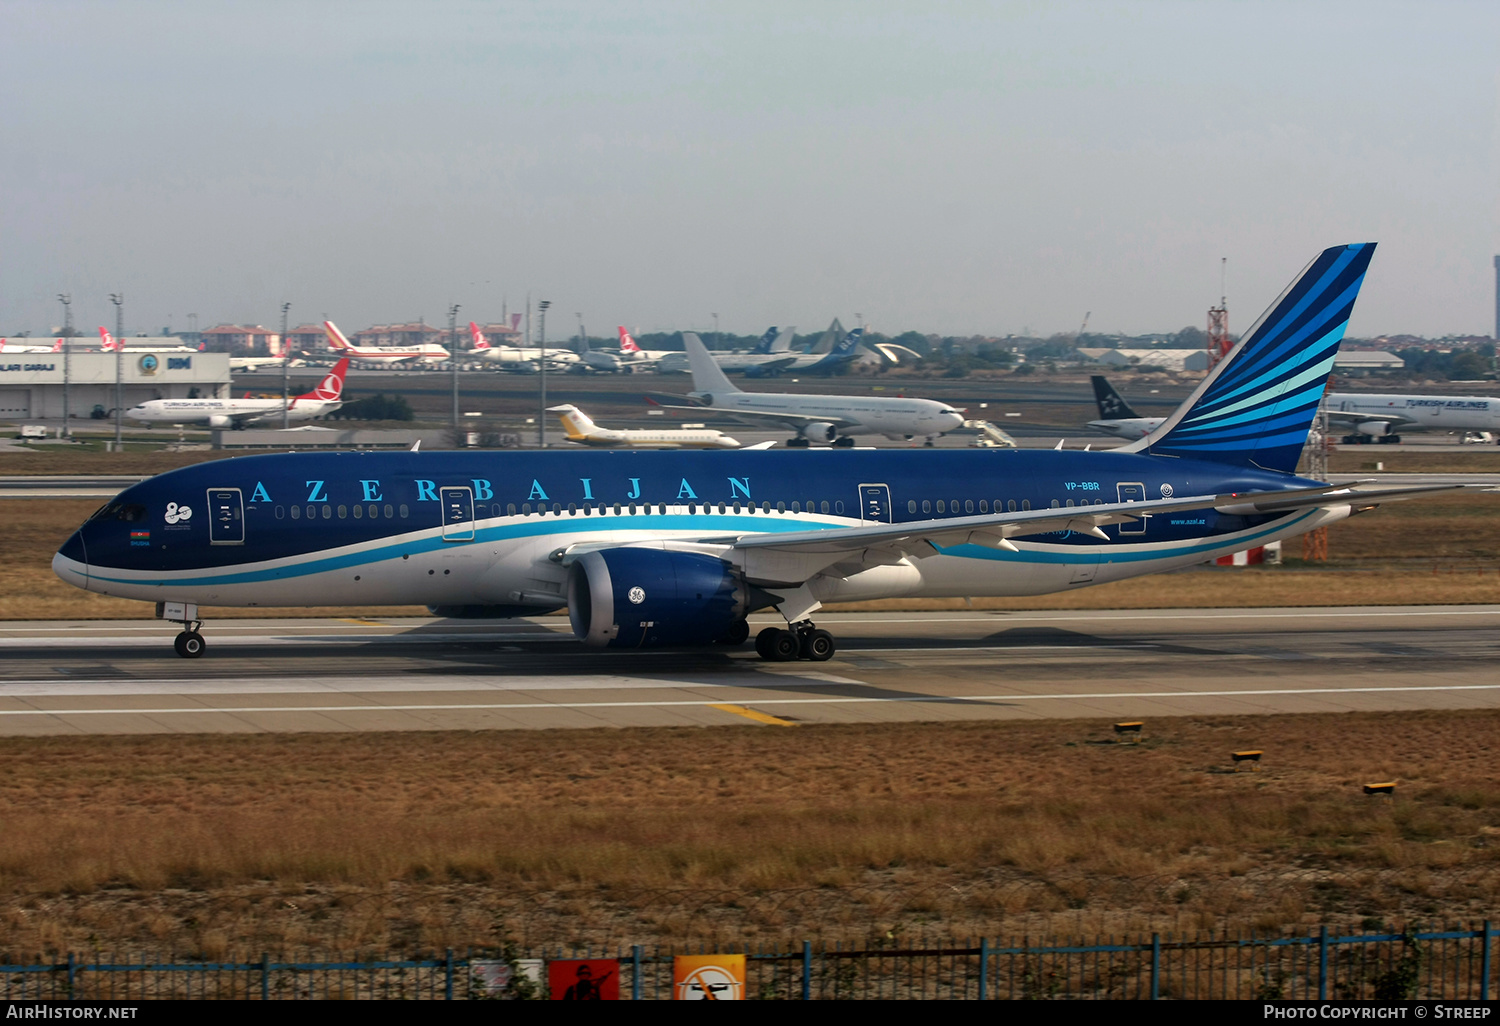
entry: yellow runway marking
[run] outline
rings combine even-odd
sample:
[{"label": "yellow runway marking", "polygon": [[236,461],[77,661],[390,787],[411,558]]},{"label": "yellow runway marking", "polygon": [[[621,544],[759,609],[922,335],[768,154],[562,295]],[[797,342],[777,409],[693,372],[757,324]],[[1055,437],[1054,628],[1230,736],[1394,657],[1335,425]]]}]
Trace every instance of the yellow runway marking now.
[{"label": "yellow runway marking", "polygon": [[731,704],[714,704],[712,708],[748,718],[752,720],[770,725],[788,727],[793,727],[797,725],[795,722],[773,716],[744,706]]},{"label": "yellow runway marking", "polygon": [[388,625],[381,621],[359,618],[339,618],[343,622],[357,625],[374,626],[379,626],[383,627]]}]

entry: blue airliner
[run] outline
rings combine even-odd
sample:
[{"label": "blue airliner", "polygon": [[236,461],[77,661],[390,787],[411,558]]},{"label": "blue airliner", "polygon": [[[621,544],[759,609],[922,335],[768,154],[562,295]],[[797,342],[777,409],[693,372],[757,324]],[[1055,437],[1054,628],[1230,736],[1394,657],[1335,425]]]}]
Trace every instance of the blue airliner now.
[{"label": "blue airliner", "polygon": [[204,651],[197,606],[427,605],[439,616],[508,617],[568,608],[575,635],[588,645],[624,648],[739,643],[748,638],[747,613],[774,607],[788,626],[761,631],[756,646],[763,659],[828,659],[835,640],[811,621],[823,603],[905,596],[1039,595],[1181,567],[1330,524],[1387,500],[1434,489],[1367,491],[1298,478],[1295,467],[1374,247],[1364,244],[1328,248],[1311,263],[1239,344],[1153,436],[1111,452],[1027,450],[620,451],[277,454],[231,459],[172,471],[131,487],[103,507],[65,543],[53,561],[59,577],[88,591],[158,602],[158,616],[184,624],[175,646],[186,657]]}]

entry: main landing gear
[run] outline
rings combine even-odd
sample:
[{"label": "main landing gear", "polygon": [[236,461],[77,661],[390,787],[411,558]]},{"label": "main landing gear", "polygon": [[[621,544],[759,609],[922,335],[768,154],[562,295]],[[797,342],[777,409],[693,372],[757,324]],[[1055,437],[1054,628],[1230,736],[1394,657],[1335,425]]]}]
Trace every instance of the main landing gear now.
[{"label": "main landing gear", "polygon": [[761,658],[770,661],[790,661],[801,659],[816,661],[825,661],[831,658],[835,652],[834,639],[829,632],[815,627],[811,621],[801,621],[785,629],[769,627],[761,631],[756,637],[756,649]]},{"label": "main landing gear", "polygon": [[197,658],[203,654],[205,647],[205,640],[197,628],[201,627],[201,622],[194,622],[185,630],[177,635],[174,641],[174,648],[178,655],[185,658]]}]

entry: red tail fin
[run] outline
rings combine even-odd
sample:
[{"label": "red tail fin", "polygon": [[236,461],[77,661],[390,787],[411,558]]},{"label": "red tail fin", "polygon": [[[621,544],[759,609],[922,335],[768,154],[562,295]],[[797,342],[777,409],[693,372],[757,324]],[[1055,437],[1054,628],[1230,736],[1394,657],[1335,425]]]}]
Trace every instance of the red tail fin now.
[{"label": "red tail fin", "polygon": [[62,338],[58,338],[55,342],[51,352],[58,353],[62,352],[64,344],[64,340]]},{"label": "red tail fin", "polygon": [[471,321],[469,327],[474,349],[481,350],[491,348],[486,338],[475,322]]},{"label": "red tail fin", "polygon": [[635,342],[631,335],[624,326],[618,326],[618,330],[620,339],[620,348],[622,352],[641,352],[640,348]]},{"label": "red tail fin", "polygon": [[102,326],[98,328],[101,339],[101,346],[106,351],[112,351],[122,345],[114,339],[110,333]]},{"label": "red tail fin", "polygon": [[346,357],[338,361],[315,389],[296,398],[302,400],[336,401],[340,398],[350,359]]}]

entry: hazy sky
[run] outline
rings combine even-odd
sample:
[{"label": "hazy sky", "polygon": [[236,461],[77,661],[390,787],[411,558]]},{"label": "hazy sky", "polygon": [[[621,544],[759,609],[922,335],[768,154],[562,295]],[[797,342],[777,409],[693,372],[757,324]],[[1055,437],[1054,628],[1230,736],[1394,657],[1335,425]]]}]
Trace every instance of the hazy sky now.
[{"label": "hazy sky", "polygon": [[1231,329],[1243,329],[1320,248],[1369,239],[1380,243],[1350,333],[1484,333],[1494,330],[1493,254],[1500,253],[1500,3],[758,3],[85,3],[0,1],[0,332],[44,332],[62,320],[55,293],[72,291],[77,325],[114,324],[107,293],[124,290],[128,332],[239,321],[274,326],[286,300],[294,323],[328,316],[350,328],[420,316],[442,324],[448,303],[462,303],[461,319],[495,319],[530,296],[554,301],[548,336],[571,334],[581,311],[591,334],[713,327],[748,334],[776,322],[812,330],[859,313],[877,330],[989,334],[1074,331],[1088,310],[1091,330],[1141,332],[1202,324],[1227,255]]}]

